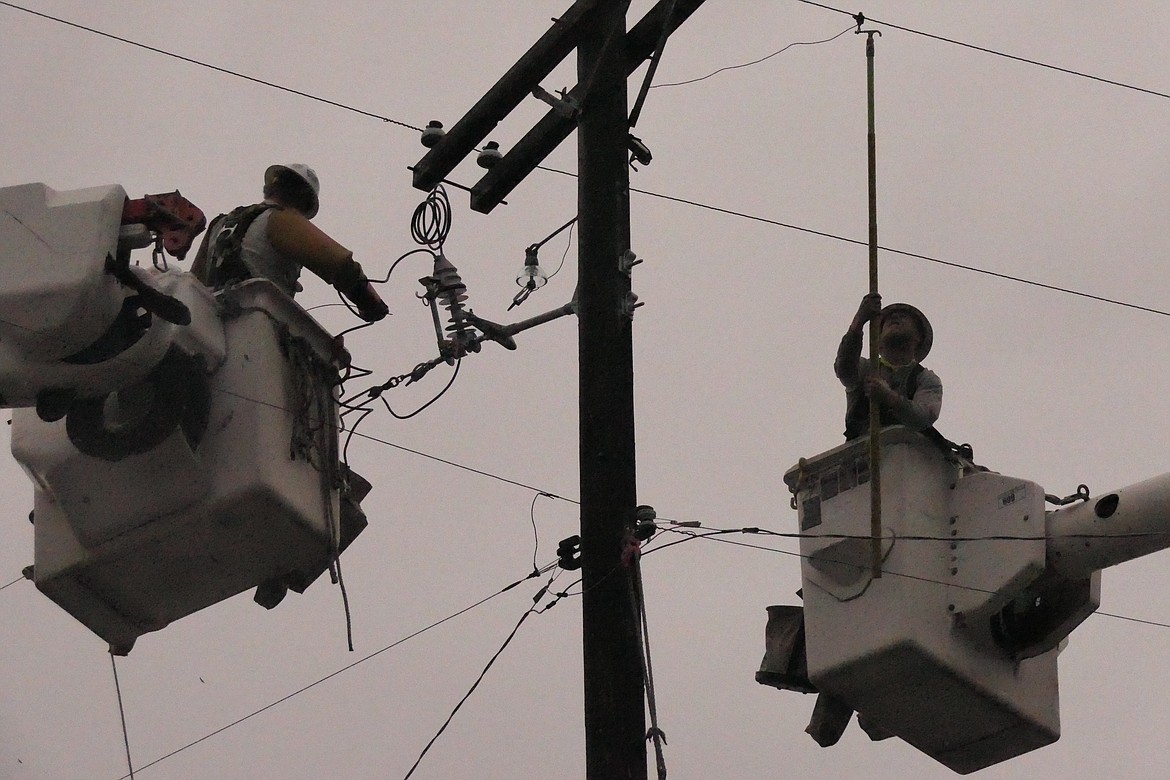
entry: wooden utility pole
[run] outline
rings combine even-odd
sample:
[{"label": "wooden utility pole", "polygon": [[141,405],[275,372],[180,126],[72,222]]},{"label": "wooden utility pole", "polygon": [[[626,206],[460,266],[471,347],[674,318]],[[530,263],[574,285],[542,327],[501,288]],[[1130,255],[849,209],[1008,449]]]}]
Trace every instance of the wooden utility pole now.
[{"label": "wooden utility pole", "polygon": [[635,607],[632,555],[636,509],[632,344],[632,302],[629,266],[622,264],[630,247],[628,78],[705,0],[659,0],[631,30],[626,31],[627,0],[577,0],[552,27],[414,167],[414,186],[427,191],[439,184],[573,49],[577,50],[578,84],[563,96],[540,122],[492,167],[471,190],[471,208],[487,214],[576,127],[579,159],[578,209],[579,277],[578,281],[581,538],[584,695],[587,780],[644,780],[647,776],[645,696],[639,614]]},{"label": "wooden utility pole", "polygon": [[629,137],[626,80],[620,57],[625,35],[625,3],[617,0],[602,4],[586,22],[578,48],[578,84],[588,84],[578,128],[579,182],[579,271],[578,292],[582,598],[586,769],[588,780],[634,780],[646,778],[645,704],[638,615],[633,596],[633,565],[622,555],[632,540],[636,506],[631,309],[626,299],[631,289],[630,276],[618,264],[630,246],[629,173],[628,159]]}]

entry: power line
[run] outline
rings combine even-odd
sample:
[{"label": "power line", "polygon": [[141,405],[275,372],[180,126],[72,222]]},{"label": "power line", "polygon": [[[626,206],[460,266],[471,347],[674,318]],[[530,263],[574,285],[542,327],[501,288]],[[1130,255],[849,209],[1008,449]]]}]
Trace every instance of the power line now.
[{"label": "power line", "polygon": [[[365,439],[458,468],[557,499],[579,504],[579,501],[540,488],[450,460],[401,445],[351,429],[332,425],[340,432]],[[247,402],[264,406],[284,412],[295,413],[294,410],[263,399],[254,398],[223,388],[211,388],[216,392]],[[0,323],[16,328],[41,335],[46,334],[0,317]],[[143,368],[148,367],[117,354],[110,360],[121,361],[132,367]],[[21,580],[17,579],[0,588],[2,590]]]},{"label": "power line", "polygon": [[525,483],[507,478],[473,467],[433,455],[353,430],[353,435],[359,437],[435,461],[508,484],[529,490],[551,498],[555,498],[575,504],[580,504],[578,500],[559,495]]},{"label": "power line", "polygon": [[0,591],[1,591],[27,578],[22,576],[0,587]]},{"label": "power line", "polygon": [[[0,0],[1,5],[84,31],[228,75],[287,92],[409,129],[421,132],[421,127],[268,81],[116,35],[48,14],[30,9],[5,0]],[[1022,63],[1162,98],[1170,98],[1170,94],[1099,76],[999,51],[939,35],[868,17],[869,22],[923,37],[1001,57]],[[677,83],[654,85],[658,87],[678,86],[704,80],[720,72],[755,65],[779,54],[794,45],[810,45],[828,42],[845,33],[841,33],[823,41],[796,42],[755,61],[725,67],[699,78]],[[797,0],[802,3],[856,18],[853,12],[809,0]]]},{"label": "power line", "polygon": [[[727,534],[759,532],[759,529],[706,529],[708,533],[698,533],[681,529],[667,528],[666,530],[683,535],[685,538],[657,546],[646,550],[646,554],[697,539],[704,539],[731,545],[804,559],[812,557],[796,552],[722,538]],[[958,583],[940,581],[932,578],[909,574],[883,569],[882,574],[931,584],[988,594],[996,592]],[[1166,623],[1099,611],[1091,614],[1163,628],[1170,629],[1170,623]],[[843,566],[856,565],[841,561],[838,561]],[[771,533],[776,536],[786,536],[785,534]],[[868,565],[857,567],[868,570]],[[872,537],[856,537],[868,539]]]},{"label": "power line", "polygon": [[126,44],[235,77],[349,111],[365,116],[421,132],[422,128],[316,95],[255,77],[149,45],[64,19],[30,9],[4,0],[0,0],[1,5],[39,17]]},{"label": "power line", "polygon": [[[1018,283],[1159,315],[1170,317],[1170,312],[1082,291],[946,260],[926,255],[884,246],[878,246],[882,251],[998,278]],[[868,246],[867,242],[776,220],[736,211],[692,200],[631,187],[633,192],[767,224],[861,246]]]},{"label": "power line", "polygon": [[[538,610],[538,604],[540,600],[549,589],[555,578],[555,574],[547,584],[542,587],[533,598],[533,604],[522,615],[500,647],[492,656],[464,696],[457,703],[447,718],[423,749],[415,762],[405,776],[403,780],[408,780],[414,773],[430,749],[450,724],[457,713],[475,691],[483,680],[487,673],[514,638],[522,625],[530,615],[547,610],[555,601],[546,606],[544,610]],[[557,601],[564,596],[558,594]]]},{"label": "power line", "polygon": [[[939,35],[917,30],[872,18],[866,17],[865,21],[874,24],[883,25],[890,28],[951,44],[1035,66],[1090,80],[1163,98],[1170,98],[1170,94],[1066,68],[968,43]],[[855,17],[855,13],[810,0],[797,0],[800,2],[827,10]]]},{"label": "power line", "polygon": [[[879,245],[878,249],[889,253],[922,260],[949,267],[981,274],[1039,288],[1168,317],[1170,312],[1060,286],[946,260],[914,252]],[[832,233],[801,226],[676,196],[630,187],[631,192],[687,205],[727,215],[861,246],[868,246],[867,241],[850,238]],[[576,178],[574,173],[545,166],[537,166],[540,170]]]},{"label": "power line", "polygon": [[[164,755],[138,768],[138,772],[158,764],[235,726],[283,703],[337,676],[424,633],[464,614],[516,587],[528,580],[537,577],[552,568],[556,564],[550,564],[539,571],[535,571],[523,578],[512,583],[468,606],[355,661],[222,727]],[[118,780],[131,780],[131,775],[124,775]]]},{"label": "power line", "polygon": [[[0,0],[1,5],[183,61],[246,80],[421,132],[423,128],[318,96],[177,54],[17,5],[6,0]],[[1169,317],[1170,312],[1050,284],[894,248],[878,246],[883,251],[1067,294]],[[1008,54],[870,18],[870,22],[1038,66],[1166,98],[1170,95]],[[673,201],[738,217],[860,245],[868,245],[866,242],[682,198],[631,187],[632,192]],[[797,42],[757,61],[723,68],[694,81],[702,80],[724,70],[744,67],[758,63],[803,42]],[[854,17],[853,13],[809,0],[797,1]],[[575,174],[543,166],[536,166],[542,170],[575,177]],[[658,85],[664,87],[692,83],[692,81]],[[824,43],[839,37],[842,33],[829,39],[808,43]]]}]

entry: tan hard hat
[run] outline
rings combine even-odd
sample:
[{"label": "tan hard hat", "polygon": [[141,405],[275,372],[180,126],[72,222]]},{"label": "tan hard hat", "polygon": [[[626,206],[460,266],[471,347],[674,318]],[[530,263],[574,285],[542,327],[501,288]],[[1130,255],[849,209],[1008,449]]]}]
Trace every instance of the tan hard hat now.
[{"label": "tan hard hat", "polygon": [[288,171],[309,186],[313,197],[309,208],[304,215],[311,220],[318,212],[320,189],[319,180],[315,171],[307,165],[300,163],[292,163],[290,164],[280,164],[269,166],[266,170],[264,176],[265,185],[271,185],[281,171]]},{"label": "tan hard hat", "polygon": [[893,303],[882,308],[878,316],[879,323],[887,314],[894,312],[901,312],[910,315],[918,324],[922,338],[915,355],[916,361],[921,362],[931,350],[933,339],[933,330],[929,321],[921,311],[912,305],[904,303]]}]

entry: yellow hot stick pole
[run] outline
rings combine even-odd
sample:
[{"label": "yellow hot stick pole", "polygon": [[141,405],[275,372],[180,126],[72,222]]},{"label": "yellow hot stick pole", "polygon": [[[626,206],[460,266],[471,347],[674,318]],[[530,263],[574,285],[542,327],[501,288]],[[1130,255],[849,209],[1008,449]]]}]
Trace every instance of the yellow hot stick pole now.
[{"label": "yellow hot stick pole", "polygon": [[[866,34],[868,125],[868,198],[869,220],[869,293],[878,294],[876,166],[876,147],[874,97],[874,37],[880,31],[861,31],[857,32]],[[871,396],[869,402],[869,454],[871,497],[872,576],[880,579],[882,558],[881,553],[882,537],[880,459],[880,410],[877,400]],[[872,374],[876,375],[879,369],[880,344],[876,318],[869,324],[869,367]]]}]

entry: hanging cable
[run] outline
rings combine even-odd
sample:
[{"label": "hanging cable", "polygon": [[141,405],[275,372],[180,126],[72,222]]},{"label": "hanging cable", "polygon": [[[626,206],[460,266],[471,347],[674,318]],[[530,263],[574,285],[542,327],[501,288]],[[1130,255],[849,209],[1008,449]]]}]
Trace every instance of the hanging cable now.
[{"label": "hanging cable", "polygon": [[461,698],[438,731],[425,746],[414,764],[406,774],[403,780],[408,780],[413,774],[427,753],[449,725],[459,710],[475,691],[495,662],[509,645],[526,619],[537,610],[538,603],[551,586],[554,577],[545,585],[541,588],[533,598],[533,605],[526,610],[507,637],[502,645],[493,655],[465,695]]},{"label": "hanging cable", "polygon": [[[405,643],[441,625],[461,616],[530,580],[551,570],[556,564],[549,564],[537,572],[515,581],[484,598],[454,613],[432,623],[311,683],[263,707],[160,757],[138,768],[140,772],[214,737],[327,681],[357,666]],[[130,775],[124,775],[117,780],[134,780]]]},{"label": "hanging cable", "polygon": [[659,725],[656,703],[656,695],[653,676],[650,642],[640,559],[640,551],[635,551],[631,575],[629,579],[636,621],[640,629],[642,645],[639,655],[642,666],[650,723],[646,738],[652,741],[654,746],[658,780],[666,780],[667,772],[663,748],[666,743],[666,735]]},{"label": "hanging cable", "polygon": [[722,67],[704,76],[682,81],[654,85],[650,88],[659,88],[676,87],[695,83],[709,79],[722,72],[749,67],[762,63],[796,46],[808,46],[826,44],[854,30],[852,25],[841,32],[829,38],[815,41],[802,41],[790,43],[778,50],[756,60],[740,64]]},{"label": "hanging cable", "polygon": [[0,591],[1,591],[27,578],[22,576],[0,587]]},{"label": "hanging cable", "polygon": [[439,400],[451,388],[459,373],[462,362],[462,359],[455,359],[454,369],[448,382],[435,396],[421,406],[411,412],[403,414],[394,411],[385,398],[381,396],[379,398],[388,412],[396,419],[401,420],[405,420],[413,418],[428,408]]},{"label": "hanging cable", "polygon": [[530,520],[532,527],[534,540],[533,557],[533,571],[538,570],[537,560],[539,548],[539,536],[535,516],[535,507],[538,500],[542,497],[554,499],[558,497],[542,491],[535,494],[530,507]]},{"label": "hanging cable", "polygon": [[346,626],[346,633],[348,652],[354,652],[352,619],[350,606],[348,596],[341,569],[340,559],[340,555],[336,554],[329,565],[329,570],[332,582],[338,585],[341,593]]},{"label": "hanging cable", "polygon": [[128,733],[123,703],[118,676],[116,658],[111,647],[110,655],[122,729],[124,740],[127,764],[129,773],[126,777],[130,780],[134,780],[134,771],[128,737]]},{"label": "hanging cable", "polygon": [[548,274],[547,278],[551,279],[561,271],[565,263],[569,251],[572,246],[573,231],[574,227],[570,226],[569,233],[565,249],[558,265],[552,272]]}]

